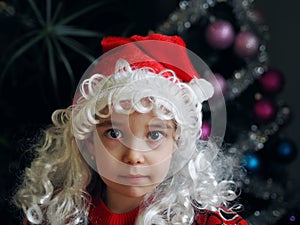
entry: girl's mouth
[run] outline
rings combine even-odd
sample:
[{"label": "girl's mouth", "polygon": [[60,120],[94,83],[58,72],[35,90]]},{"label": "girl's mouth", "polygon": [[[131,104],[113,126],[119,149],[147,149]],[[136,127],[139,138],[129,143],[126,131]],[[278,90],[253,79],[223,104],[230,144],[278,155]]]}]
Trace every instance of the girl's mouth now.
[{"label": "girl's mouth", "polygon": [[129,183],[134,184],[140,184],[145,183],[146,180],[149,179],[149,176],[148,176],[137,174],[133,175],[131,174],[129,175],[120,175],[119,177]]}]

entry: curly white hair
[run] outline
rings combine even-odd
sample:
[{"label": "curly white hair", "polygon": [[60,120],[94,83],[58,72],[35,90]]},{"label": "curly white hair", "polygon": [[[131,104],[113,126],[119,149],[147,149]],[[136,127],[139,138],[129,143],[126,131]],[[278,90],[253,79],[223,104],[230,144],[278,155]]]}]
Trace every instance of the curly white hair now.
[{"label": "curly white hair", "polygon": [[[176,151],[172,158],[168,177],[145,197],[136,224],[192,224],[195,208],[215,211],[220,206],[228,206],[237,196],[237,186],[235,180],[235,160],[229,156],[225,156],[219,148],[212,140],[205,141],[200,139],[202,118],[202,103],[214,94],[211,86],[206,80],[195,78],[189,83],[182,83],[171,70],[165,70],[157,74],[150,68],[132,68],[127,61],[121,59],[117,63],[115,73],[109,76],[96,74],[82,81],[73,105],[67,109],[55,111],[52,118],[54,125],[46,130],[42,144],[36,146],[38,155],[26,171],[24,181],[15,196],[15,203],[24,210],[29,221],[37,225],[45,221],[51,225],[68,224],[87,224],[88,218],[89,205],[91,201],[90,193],[87,193],[87,188],[91,182],[94,167],[82,146],[101,119],[109,117],[113,109],[120,113],[130,114],[135,111],[142,113],[153,111],[160,118],[164,120],[173,120],[176,125],[177,138],[175,143]],[[172,76],[164,77],[163,73],[168,73]],[[123,102],[130,102],[130,107]],[[106,106],[108,110],[103,111]]]}]

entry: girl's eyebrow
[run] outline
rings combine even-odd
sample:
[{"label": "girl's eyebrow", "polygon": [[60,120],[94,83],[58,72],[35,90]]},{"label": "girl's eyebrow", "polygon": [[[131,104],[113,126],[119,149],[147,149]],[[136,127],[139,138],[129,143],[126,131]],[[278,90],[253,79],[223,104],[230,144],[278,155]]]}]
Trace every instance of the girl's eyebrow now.
[{"label": "girl's eyebrow", "polygon": [[168,129],[173,129],[173,128],[170,124],[164,123],[152,123],[154,124],[150,124],[148,127],[151,129],[152,128],[153,130],[153,128]]}]

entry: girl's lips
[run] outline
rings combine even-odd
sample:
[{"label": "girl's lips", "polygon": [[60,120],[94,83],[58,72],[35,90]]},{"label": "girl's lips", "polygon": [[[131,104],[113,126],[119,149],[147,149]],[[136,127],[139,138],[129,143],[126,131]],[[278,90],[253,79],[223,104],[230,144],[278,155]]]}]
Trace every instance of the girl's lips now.
[{"label": "girl's lips", "polygon": [[120,178],[125,180],[129,183],[137,184],[140,183],[144,182],[145,180],[149,178],[150,177],[143,175],[139,175],[139,174],[137,175],[120,175]]}]

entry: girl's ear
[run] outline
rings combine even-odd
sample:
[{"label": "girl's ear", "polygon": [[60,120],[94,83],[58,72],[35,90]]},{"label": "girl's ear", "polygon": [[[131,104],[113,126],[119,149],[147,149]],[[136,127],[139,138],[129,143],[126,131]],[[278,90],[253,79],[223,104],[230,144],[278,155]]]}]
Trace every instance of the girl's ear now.
[{"label": "girl's ear", "polygon": [[77,143],[79,150],[83,157],[86,163],[92,168],[96,171],[97,171],[96,160],[96,154],[94,139],[94,133],[96,132],[91,132],[86,139],[78,141]]},{"label": "girl's ear", "polygon": [[86,148],[91,155],[92,156],[94,157],[95,153],[94,143],[93,138],[94,132],[92,132],[89,136],[84,142],[84,144]]},{"label": "girl's ear", "polygon": [[181,131],[180,132],[180,127],[176,126],[175,131],[173,135],[173,138],[175,142],[179,142],[177,141],[179,140]]}]

